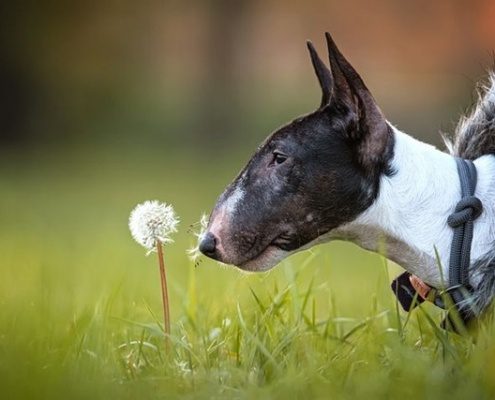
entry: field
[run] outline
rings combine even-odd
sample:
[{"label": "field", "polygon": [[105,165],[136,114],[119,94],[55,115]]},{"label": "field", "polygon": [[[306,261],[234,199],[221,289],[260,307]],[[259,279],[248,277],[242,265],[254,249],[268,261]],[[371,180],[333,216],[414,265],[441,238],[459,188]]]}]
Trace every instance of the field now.
[{"label": "field", "polygon": [[[210,209],[220,191],[244,162],[233,156],[216,163],[200,155],[164,154],[136,148],[116,151],[110,146],[88,147],[75,152],[27,152],[22,156],[4,156],[0,162],[0,399],[136,399],[211,398],[226,399],[311,398],[362,399],[404,398],[427,399],[487,399],[495,397],[495,344],[493,324],[486,321],[475,339],[450,334],[436,328],[443,315],[429,304],[409,315],[398,309],[388,283],[400,270],[380,256],[369,254],[348,243],[332,243],[292,257],[270,273],[260,275],[246,274],[203,259],[196,267],[184,253],[195,242],[189,226],[198,220],[201,213]],[[172,326],[172,345],[167,351],[161,325],[160,283],[156,261],[131,239],[127,226],[129,211],[140,201],[156,198],[173,204],[182,221],[175,243],[164,248],[171,294]]]}]

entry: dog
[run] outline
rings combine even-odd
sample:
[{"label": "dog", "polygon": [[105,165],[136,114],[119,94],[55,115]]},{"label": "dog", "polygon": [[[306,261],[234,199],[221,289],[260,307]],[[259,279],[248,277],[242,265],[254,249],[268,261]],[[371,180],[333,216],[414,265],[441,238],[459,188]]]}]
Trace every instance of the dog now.
[{"label": "dog", "polygon": [[456,157],[473,161],[477,171],[476,197],[483,203],[483,211],[474,223],[468,278],[478,315],[486,310],[495,294],[495,132],[495,75],[491,73],[489,84],[482,92],[471,114],[462,118],[453,137],[446,140],[448,152],[441,151],[430,145],[417,140],[393,126],[385,117],[360,76],[339,50],[328,32],[326,38],[329,56],[329,67],[322,61],[311,42],[307,43],[312,64],[322,93],[320,105],[315,111],[295,119],[268,136],[239,174],[220,196],[210,216],[206,232],[199,243],[200,252],[211,258],[247,271],[266,271],[294,253],[331,240],[350,241],[369,251],[385,250],[386,256],[411,274],[413,286],[422,295],[426,295],[420,288],[445,288],[443,277],[448,275],[453,230],[446,222],[461,197],[461,185],[456,165]]}]

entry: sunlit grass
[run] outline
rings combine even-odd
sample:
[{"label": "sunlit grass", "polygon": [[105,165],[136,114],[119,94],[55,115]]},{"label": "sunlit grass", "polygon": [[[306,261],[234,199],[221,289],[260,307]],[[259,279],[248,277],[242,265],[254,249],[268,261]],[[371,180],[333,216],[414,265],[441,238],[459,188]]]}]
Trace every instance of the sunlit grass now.
[{"label": "sunlit grass", "polygon": [[[1,261],[0,300],[0,396],[5,399],[24,398],[223,398],[342,398],[347,399],[418,398],[481,399],[495,396],[495,342],[492,322],[486,321],[475,340],[438,329],[443,314],[427,303],[408,315],[398,309],[388,283],[398,269],[381,258],[341,243],[323,246],[289,259],[272,272],[264,275],[247,275],[203,260],[196,268],[184,252],[195,238],[184,227],[197,221],[202,211],[207,210],[233,171],[225,172],[217,165],[207,169],[191,160],[164,160],[160,157],[143,159],[125,155],[94,154],[90,163],[82,157],[71,163],[41,160],[38,168],[34,160],[0,172]],[[132,241],[127,230],[127,216],[134,204],[148,198],[158,198],[175,204],[184,226],[175,244],[166,247],[171,294],[172,348],[166,351],[161,314],[159,277],[154,258],[143,259],[142,249]],[[157,177],[152,171],[174,171]]]}]

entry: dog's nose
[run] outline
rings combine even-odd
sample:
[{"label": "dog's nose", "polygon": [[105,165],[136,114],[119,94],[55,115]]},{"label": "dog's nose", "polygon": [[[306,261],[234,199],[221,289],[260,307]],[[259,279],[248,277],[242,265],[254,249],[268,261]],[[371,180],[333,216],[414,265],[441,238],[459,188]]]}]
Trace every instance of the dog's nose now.
[{"label": "dog's nose", "polygon": [[216,258],[216,251],[217,241],[215,236],[210,232],[208,232],[201,241],[199,246],[199,250],[205,255],[211,258]]}]

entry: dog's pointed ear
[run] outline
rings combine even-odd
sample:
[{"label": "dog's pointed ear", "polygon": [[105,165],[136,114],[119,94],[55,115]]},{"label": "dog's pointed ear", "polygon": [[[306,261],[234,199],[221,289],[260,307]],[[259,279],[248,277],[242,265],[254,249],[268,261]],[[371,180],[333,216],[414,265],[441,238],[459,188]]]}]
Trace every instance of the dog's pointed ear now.
[{"label": "dog's pointed ear", "polygon": [[353,109],[357,117],[357,127],[352,133],[350,131],[351,139],[356,142],[359,159],[365,168],[369,168],[373,169],[377,164],[381,166],[387,161],[387,152],[391,138],[391,133],[387,122],[372,95],[357,72],[345,58],[337,47],[328,31],[325,35],[327,42],[331,68],[334,81],[335,100],[341,99],[349,106]]},{"label": "dog's pointed ear", "polygon": [[310,55],[312,63],[314,70],[319,82],[322,92],[322,98],[321,102],[320,107],[321,108],[329,104],[331,100],[333,92],[333,83],[332,74],[328,67],[324,63],[320,58],[317,53],[311,41],[307,41],[307,45]]}]

